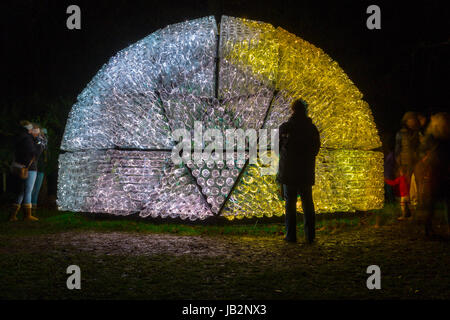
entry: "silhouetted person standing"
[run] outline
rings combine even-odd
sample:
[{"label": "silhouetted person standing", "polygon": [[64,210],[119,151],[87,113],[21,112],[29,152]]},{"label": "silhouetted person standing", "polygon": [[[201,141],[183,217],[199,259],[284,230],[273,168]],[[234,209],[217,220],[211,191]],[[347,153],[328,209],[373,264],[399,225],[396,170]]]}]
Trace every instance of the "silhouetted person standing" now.
[{"label": "silhouetted person standing", "polygon": [[293,103],[291,107],[294,113],[289,120],[281,125],[279,129],[279,136],[280,158],[277,179],[283,186],[284,197],[286,201],[286,235],[285,240],[291,242],[296,242],[296,210],[297,196],[300,194],[304,216],[304,227],[305,237],[308,243],[312,243],[315,237],[315,214],[312,196],[312,187],[315,182],[315,159],[320,147],[320,138],[318,130],[311,120],[306,114],[306,103],[300,99]]}]

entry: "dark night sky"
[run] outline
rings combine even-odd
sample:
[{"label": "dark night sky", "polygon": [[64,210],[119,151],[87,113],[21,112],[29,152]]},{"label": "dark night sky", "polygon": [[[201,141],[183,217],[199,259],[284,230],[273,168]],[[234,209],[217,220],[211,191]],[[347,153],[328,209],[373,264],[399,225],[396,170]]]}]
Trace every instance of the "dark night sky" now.
[{"label": "dark night sky", "polygon": [[[218,19],[222,14],[264,21],[283,28],[321,48],[340,64],[371,105],[377,125],[382,131],[389,130],[398,123],[402,113],[408,109],[431,111],[443,110],[448,107],[449,12],[444,5],[445,1],[424,1],[420,3],[407,1],[281,1],[195,1],[76,1],[22,0],[2,5],[2,42],[4,55],[2,68],[3,78],[2,109],[14,104],[22,107],[24,113],[39,114],[45,110],[45,103],[62,97],[74,102],[76,97],[104,63],[118,51],[166,25],[209,15],[215,15]],[[371,4],[380,5],[382,14],[382,30],[368,30],[366,26],[366,7]],[[80,5],[82,17],[82,30],[71,30],[66,29],[66,8],[71,4]]]}]

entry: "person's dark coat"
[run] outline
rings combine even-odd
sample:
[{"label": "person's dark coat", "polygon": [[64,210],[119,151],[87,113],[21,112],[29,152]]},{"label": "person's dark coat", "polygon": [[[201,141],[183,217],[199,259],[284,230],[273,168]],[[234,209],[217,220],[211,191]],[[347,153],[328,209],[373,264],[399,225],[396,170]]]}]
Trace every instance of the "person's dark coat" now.
[{"label": "person's dark coat", "polygon": [[44,172],[47,160],[46,159],[47,155],[46,153],[48,149],[48,142],[46,138],[38,136],[35,140],[40,146],[41,148],[41,152],[36,162],[37,163],[36,166],[38,172]]},{"label": "person's dark coat", "polygon": [[450,181],[450,145],[449,141],[437,139],[430,135],[427,140],[428,147],[424,156],[417,164],[414,171],[417,175],[418,185],[419,201],[425,203],[438,201],[449,197]]},{"label": "person's dark coat", "polygon": [[318,131],[311,119],[301,112],[297,112],[286,122],[281,125],[279,129],[279,139],[280,157],[277,177],[277,181],[282,184],[302,186],[303,185],[314,185],[315,181],[315,160],[320,148],[320,136]]},{"label": "person's dark coat", "polygon": [[419,146],[419,131],[410,129],[406,127],[404,127],[397,133],[396,137],[395,154],[399,166],[405,166],[408,172],[409,177],[410,176],[416,163],[417,159],[417,153]]},{"label": "person's dark coat", "polygon": [[[29,170],[31,171],[36,170],[36,166],[37,160],[41,154],[42,150],[41,146],[37,144],[33,136],[24,129],[17,135],[15,142],[15,152],[14,157],[14,161],[25,166],[29,166],[30,164]],[[36,160],[29,164],[33,158]]]}]

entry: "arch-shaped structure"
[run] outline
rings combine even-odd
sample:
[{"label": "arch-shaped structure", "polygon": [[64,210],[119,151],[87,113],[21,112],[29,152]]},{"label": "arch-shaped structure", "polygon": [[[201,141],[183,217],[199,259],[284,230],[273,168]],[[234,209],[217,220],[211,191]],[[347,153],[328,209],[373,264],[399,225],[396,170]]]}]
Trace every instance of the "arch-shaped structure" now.
[{"label": "arch-shaped structure", "polygon": [[316,184],[312,190],[317,212],[345,212],[381,208],[384,203],[382,153],[375,151],[381,144],[371,112],[361,93],[335,61],[320,49],[294,35],[265,23],[238,18],[223,16],[218,27],[213,16],[167,26],[119,52],[104,65],[79,96],[69,115],[61,147],[65,152],[59,157],[58,206],[63,210],[98,212],[125,215],[139,212],[141,216],[181,217],[193,220],[219,214],[228,218],[258,217],[284,214],[283,203],[278,196],[274,175],[260,176],[259,164],[240,163],[218,163],[206,159],[203,164],[191,162],[174,166],[170,156],[175,143],[170,133],[179,128],[193,130],[195,121],[201,121],[204,127],[223,130],[236,127],[245,129],[276,128],[290,116],[289,104],[300,96],[308,103],[308,114],[321,132],[321,149],[316,162]]}]

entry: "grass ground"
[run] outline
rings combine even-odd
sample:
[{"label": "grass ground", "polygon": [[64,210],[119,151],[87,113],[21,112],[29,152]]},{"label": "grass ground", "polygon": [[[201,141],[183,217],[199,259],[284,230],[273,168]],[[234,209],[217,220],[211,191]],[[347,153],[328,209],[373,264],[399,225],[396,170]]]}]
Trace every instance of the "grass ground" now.
[{"label": "grass ground", "polygon": [[[161,223],[119,219],[95,219],[79,214],[42,209],[37,214],[41,220],[35,223],[17,222],[6,222],[6,211],[1,215],[0,230],[0,299],[368,299],[450,299],[450,275],[447,270],[450,260],[449,241],[444,237],[434,240],[425,239],[421,225],[414,222],[397,222],[395,217],[399,210],[397,206],[388,206],[377,212],[317,220],[317,241],[312,247],[303,243],[289,244],[282,241],[284,226],[279,222],[247,224],[197,225]],[[80,266],[82,274],[82,290],[68,290],[66,268],[73,264]],[[369,265],[378,265],[381,270],[381,290],[368,290],[366,286],[367,275],[366,270]],[[445,237],[447,231],[445,218],[439,214],[436,221],[436,230]],[[299,238],[303,236],[301,221],[298,226]],[[381,227],[374,228],[377,214]]]}]

